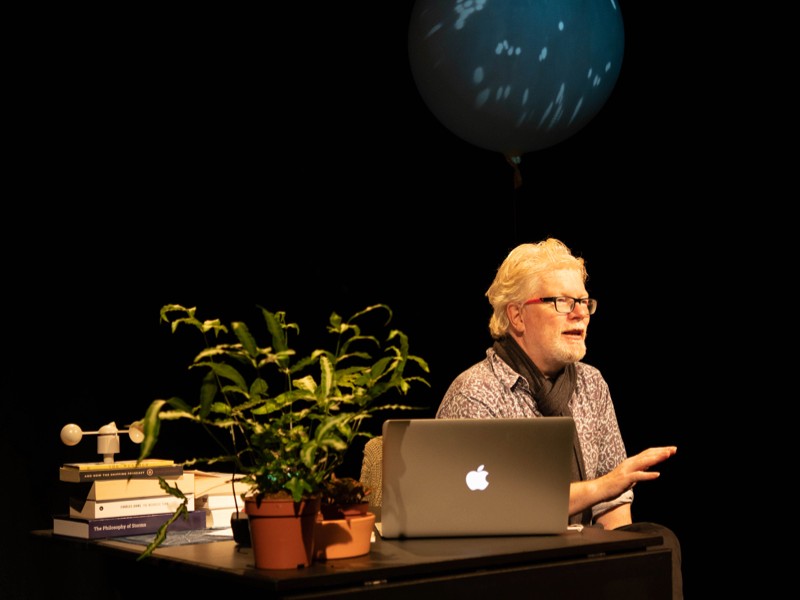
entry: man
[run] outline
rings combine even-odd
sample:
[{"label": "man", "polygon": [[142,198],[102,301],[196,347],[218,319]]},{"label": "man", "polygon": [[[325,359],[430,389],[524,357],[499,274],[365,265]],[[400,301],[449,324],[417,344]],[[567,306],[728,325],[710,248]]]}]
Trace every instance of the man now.
[{"label": "man", "polygon": [[574,256],[562,242],[551,238],[535,244],[522,244],[511,251],[502,264],[486,294],[494,310],[488,325],[495,344],[486,351],[486,358],[461,373],[448,388],[437,412],[437,418],[513,418],[559,416],[573,416],[577,432],[574,451],[569,513],[571,523],[654,532],[663,536],[673,555],[673,598],[683,598],[679,543],[673,532],[665,527],[650,523],[632,523],[631,506],[634,486],[639,482],[656,479],[660,474],[649,469],[676,453],[676,446],[649,448],[632,457],[627,457],[608,387],[599,370],[581,361],[586,354],[586,336],[590,319],[597,307],[597,301],[589,297],[585,287],[587,275],[583,259]]}]

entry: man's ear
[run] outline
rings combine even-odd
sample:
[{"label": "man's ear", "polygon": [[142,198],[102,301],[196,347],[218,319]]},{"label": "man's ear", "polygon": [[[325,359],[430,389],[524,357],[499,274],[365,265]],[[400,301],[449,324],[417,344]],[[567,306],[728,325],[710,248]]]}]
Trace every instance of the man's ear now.
[{"label": "man's ear", "polygon": [[506,308],[506,312],[510,325],[516,332],[521,333],[523,332],[525,328],[522,312],[522,306],[515,303],[510,303]]}]

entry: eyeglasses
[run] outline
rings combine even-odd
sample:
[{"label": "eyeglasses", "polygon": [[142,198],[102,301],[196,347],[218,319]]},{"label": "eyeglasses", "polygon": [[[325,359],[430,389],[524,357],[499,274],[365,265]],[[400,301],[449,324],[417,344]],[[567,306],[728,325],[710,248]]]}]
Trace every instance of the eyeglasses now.
[{"label": "eyeglasses", "polygon": [[524,305],[531,304],[553,303],[555,310],[559,313],[571,313],[574,309],[576,304],[581,304],[585,305],[590,315],[595,313],[597,306],[597,300],[592,298],[576,298],[561,296],[557,297],[534,298],[525,302]]}]

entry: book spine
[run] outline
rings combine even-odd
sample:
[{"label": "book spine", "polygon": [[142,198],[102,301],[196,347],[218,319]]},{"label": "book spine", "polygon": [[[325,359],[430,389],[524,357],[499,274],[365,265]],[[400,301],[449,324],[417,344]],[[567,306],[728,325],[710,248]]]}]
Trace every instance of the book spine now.
[{"label": "book spine", "polygon": [[156,479],[160,477],[174,477],[182,475],[184,470],[182,465],[170,465],[166,466],[156,466],[136,468],[99,470],[101,469],[87,470],[82,470],[66,468],[62,467],[59,472],[59,476],[61,481],[77,483],[121,479]]},{"label": "book spine", "polygon": [[77,470],[102,470],[125,469],[139,468],[159,466],[171,466],[176,464],[173,460],[163,459],[145,459],[141,461],[131,460],[127,460],[108,462],[80,462],[64,463],[63,467]]},{"label": "book spine", "polygon": [[[119,500],[146,497],[157,497],[169,495],[166,491],[161,488],[160,482],[158,478],[140,479],[133,478],[128,480],[124,479],[100,480],[89,482],[66,482],[61,484],[66,496],[73,498],[80,498],[86,500]],[[188,472],[183,475],[164,479],[170,487],[178,487],[185,495],[194,494],[194,476]]]},{"label": "book spine", "polygon": [[[99,501],[88,500],[75,503],[72,499],[69,511],[70,518],[94,519],[164,513],[172,514],[184,501],[169,494],[161,497],[134,498],[121,500]],[[192,511],[196,508],[193,495],[187,495],[187,510]]]},{"label": "book spine", "polygon": [[[63,517],[53,519],[53,534],[90,539],[98,539],[139,535],[156,533],[161,526],[170,518],[171,514],[153,514],[137,516],[82,520]],[[206,516],[204,511],[192,511],[187,514],[187,519],[180,517],[168,527],[168,531],[206,530]]]}]

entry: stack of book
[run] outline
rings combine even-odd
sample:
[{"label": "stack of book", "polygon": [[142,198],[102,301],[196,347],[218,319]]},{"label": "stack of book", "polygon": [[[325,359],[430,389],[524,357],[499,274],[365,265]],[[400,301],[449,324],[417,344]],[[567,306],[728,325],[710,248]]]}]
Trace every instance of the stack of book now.
[{"label": "stack of book", "polygon": [[198,511],[203,511],[206,516],[206,527],[210,529],[231,528],[231,518],[244,508],[244,502],[241,495],[248,491],[250,486],[242,482],[239,477],[233,477],[230,473],[203,471],[186,471],[194,475],[194,487],[195,505]]},{"label": "stack of book", "polygon": [[142,461],[127,461],[63,464],[58,474],[68,498],[68,513],[53,516],[53,534],[89,539],[97,539],[155,533],[168,520],[183,501],[161,488],[159,478],[163,478],[172,487],[177,486],[187,498],[188,519],[180,518],[170,525],[169,531],[206,529],[206,513],[195,508],[194,472],[184,471],[183,466],[166,459],[149,459]]}]

